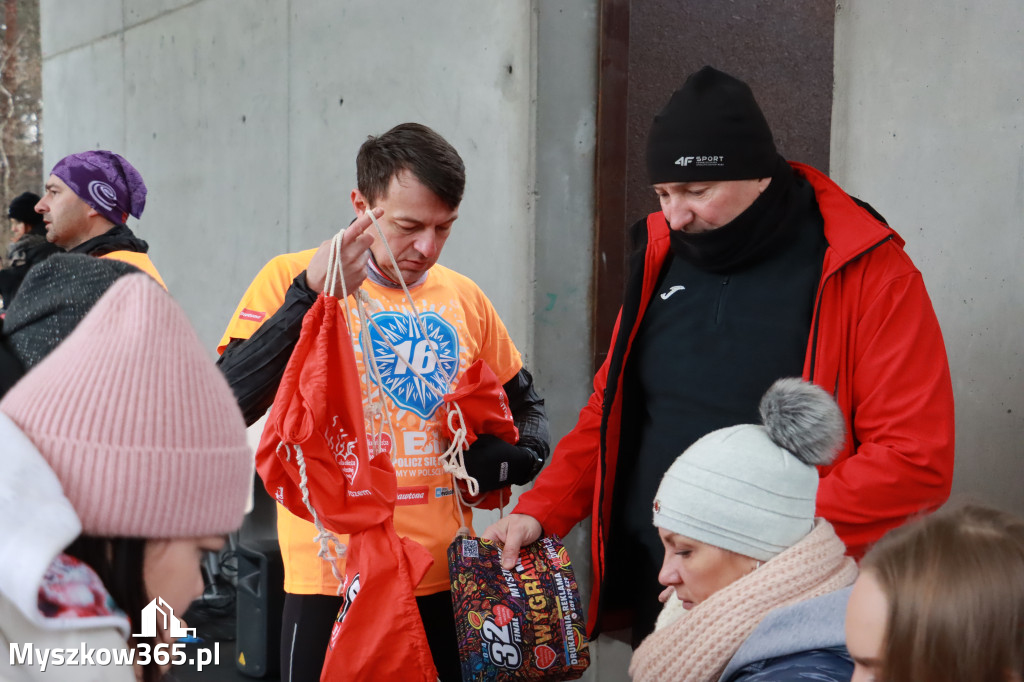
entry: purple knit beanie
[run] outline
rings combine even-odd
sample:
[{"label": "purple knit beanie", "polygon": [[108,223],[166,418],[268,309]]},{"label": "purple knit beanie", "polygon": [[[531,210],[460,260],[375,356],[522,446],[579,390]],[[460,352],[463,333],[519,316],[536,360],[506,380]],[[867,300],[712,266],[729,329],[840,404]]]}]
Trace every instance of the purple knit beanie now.
[{"label": "purple knit beanie", "polygon": [[0,409],[26,434],[56,474],[87,535],[106,537],[176,538],[224,534],[240,527],[252,477],[252,454],[247,444],[244,422],[228,384],[205,351],[182,310],[164,290],[146,274],[130,274],[115,282],[74,330],[55,350],[20,380],[0,402]]},{"label": "purple knit beanie", "polygon": [[107,150],[94,150],[66,156],[55,165],[51,173],[65,182],[72,191],[86,203],[114,224],[124,224],[129,214],[139,219],[144,209],[147,189],[139,172],[122,156]]}]

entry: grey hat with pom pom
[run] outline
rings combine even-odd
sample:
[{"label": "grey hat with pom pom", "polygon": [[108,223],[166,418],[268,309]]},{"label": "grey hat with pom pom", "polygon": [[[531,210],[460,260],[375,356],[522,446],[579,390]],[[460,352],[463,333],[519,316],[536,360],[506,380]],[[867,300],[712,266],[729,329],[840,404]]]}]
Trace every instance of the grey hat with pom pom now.
[{"label": "grey hat with pom pom", "polygon": [[654,525],[701,542],[765,562],[797,542],[813,529],[818,476],[815,466],[829,464],[843,443],[845,430],[842,413],[827,391],[799,379],[790,378],[777,380],[763,396],[759,409],[764,425],[739,425],[714,431],[698,440],[675,460],[663,477],[654,501]]}]

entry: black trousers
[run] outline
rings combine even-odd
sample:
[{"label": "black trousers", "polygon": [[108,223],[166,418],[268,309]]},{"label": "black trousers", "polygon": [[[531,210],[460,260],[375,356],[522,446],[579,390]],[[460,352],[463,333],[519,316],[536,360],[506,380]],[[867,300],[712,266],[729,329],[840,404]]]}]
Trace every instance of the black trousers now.
[{"label": "black trousers", "polygon": [[[281,645],[281,682],[319,682],[332,629],[343,600],[340,596],[286,594],[282,622]],[[462,682],[453,612],[450,592],[441,592],[416,599],[432,656],[442,682]]]}]

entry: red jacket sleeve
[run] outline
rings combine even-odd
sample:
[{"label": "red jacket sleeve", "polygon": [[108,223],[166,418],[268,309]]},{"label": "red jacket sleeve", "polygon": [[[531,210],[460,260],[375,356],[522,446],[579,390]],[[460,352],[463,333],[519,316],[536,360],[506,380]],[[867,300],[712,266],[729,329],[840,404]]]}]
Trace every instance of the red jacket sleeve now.
[{"label": "red jacket sleeve", "polygon": [[915,270],[893,279],[862,307],[851,344],[846,349],[855,355],[844,363],[852,369],[852,376],[846,376],[847,391],[839,391],[853,435],[853,443],[846,446],[846,455],[825,474],[820,483],[817,505],[819,515],[829,519],[853,556],[860,557],[873,542],[914,515],[936,509],[949,497],[954,467],[954,405],[948,362],[938,321],[919,272]]},{"label": "red jacket sleeve", "polygon": [[591,515],[594,505],[600,450],[602,408],[610,361],[619,329],[621,310],[613,331],[608,355],[594,378],[594,390],[580,413],[576,426],[555,446],[550,464],[539,474],[532,488],[521,495],[513,513],[527,514],[536,518],[547,533],[555,533],[563,537],[578,523]]}]

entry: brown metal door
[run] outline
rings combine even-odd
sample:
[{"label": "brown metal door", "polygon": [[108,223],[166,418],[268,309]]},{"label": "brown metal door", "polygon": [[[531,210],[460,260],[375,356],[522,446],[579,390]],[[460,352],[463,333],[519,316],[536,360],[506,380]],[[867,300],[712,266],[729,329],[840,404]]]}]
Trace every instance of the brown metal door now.
[{"label": "brown metal door", "polygon": [[629,225],[658,208],[654,194],[647,183],[644,154],[648,126],[653,118],[688,75],[708,63],[749,83],[774,133],[781,155],[828,171],[833,77],[833,1],[813,0],[601,0],[601,21],[596,176],[594,367],[599,367],[607,354],[612,328],[621,302],[626,258],[626,233]]}]

